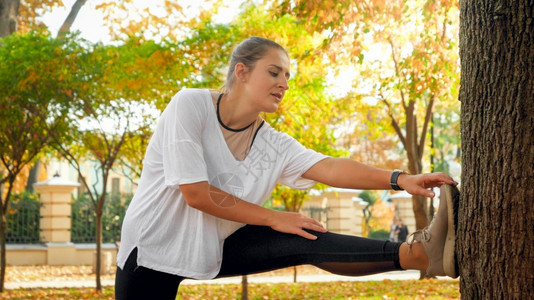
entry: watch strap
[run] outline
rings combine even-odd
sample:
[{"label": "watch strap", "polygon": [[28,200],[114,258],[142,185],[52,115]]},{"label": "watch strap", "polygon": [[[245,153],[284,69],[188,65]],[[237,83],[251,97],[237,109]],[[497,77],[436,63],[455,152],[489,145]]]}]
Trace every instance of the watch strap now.
[{"label": "watch strap", "polygon": [[396,169],[397,170],[394,170],[391,176],[390,184],[393,190],[394,190],[400,191],[405,190],[399,186],[397,182],[400,175],[401,174],[405,173],[404,171]]}]

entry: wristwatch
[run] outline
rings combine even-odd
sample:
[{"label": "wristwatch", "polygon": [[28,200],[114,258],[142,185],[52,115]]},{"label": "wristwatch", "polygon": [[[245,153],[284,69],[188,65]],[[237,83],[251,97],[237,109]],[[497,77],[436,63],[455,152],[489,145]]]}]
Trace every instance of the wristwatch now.
[{"label": "wristwatch", "polygon": [[405,173],[405,172],[401,170],[395,169],[392,174],[390,182],[390,184],[393,190],[394,190],[400,191],[405,190],[399,186],[397,182],[399,175]]}]

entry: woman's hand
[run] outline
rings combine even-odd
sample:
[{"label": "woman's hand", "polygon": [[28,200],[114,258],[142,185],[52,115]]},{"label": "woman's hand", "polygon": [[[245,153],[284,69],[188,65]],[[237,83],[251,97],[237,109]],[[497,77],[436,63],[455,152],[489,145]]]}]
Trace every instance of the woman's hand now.
[{"label": "woman's hand", "polygon": [[434,197],[435,193],[427,189],[435,187],[439,187],[444,184],[448,184],[456,186],[458,183],[454,181],[452,177],[445,173],[438,172],[436,173],[430,173],[413,175],[405,174],[401,174],[398,179],[398,185],[409,193],[413,195],[421,195],[427,197]]},{"label": "woman's hand", "polygon": [[274,213],[269,225],[273,229],[277,231],[286,233],[295,234],[299,235],[305,238],[313,240],[317,239],[316,236],[311,234],[304,230],[305,229],[311,230],[319,232],[326,232],[327,230],[317,221],[311,218],[305,216],[299,213],[293,212],[286,212],[272,211],[276,213]]}]

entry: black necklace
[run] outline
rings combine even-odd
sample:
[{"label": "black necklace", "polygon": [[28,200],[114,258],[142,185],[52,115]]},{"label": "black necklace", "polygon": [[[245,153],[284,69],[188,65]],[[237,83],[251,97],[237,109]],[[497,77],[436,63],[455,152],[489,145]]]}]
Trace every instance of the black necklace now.
[{"label": "black necklace", "polygon": [[219,111],[219,107],[221,99],[224,94],[222,93],[221,93],[218,98],[217,103],[217,117],[219,122],[221,126],[227,130],[234,132],[240,132],[245,130],[252,126],[255,122],[253,122],[248,125],[247,126],[240,129],[233,129],[225,125],[221,119]]}]

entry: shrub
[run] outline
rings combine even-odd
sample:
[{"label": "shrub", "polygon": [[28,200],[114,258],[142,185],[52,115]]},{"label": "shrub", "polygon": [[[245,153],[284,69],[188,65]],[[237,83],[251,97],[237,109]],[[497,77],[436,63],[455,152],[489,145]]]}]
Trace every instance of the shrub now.
[{"label": "shrub", "polygon": [[[96,218],[92,201],[85,195],[83,195],[73,200],[72,207],[72,216],[71,241],[75,243],[94,243],[96,240],[95,229],[96,231]],[[132,194],[108,194],[107,197],[102,218],[103,229],[102,236],[104,243],[112,243],[120,240],[121,228],[125,213],[128,205],[132,198]]]},{"label": "shrub", "polygon": [[389,238],[389,233],[388,231],[383,229],[378,229],[380,230],[371,230],[369,234],[369,238],[371,238],[383,240],[388,240]]}]

